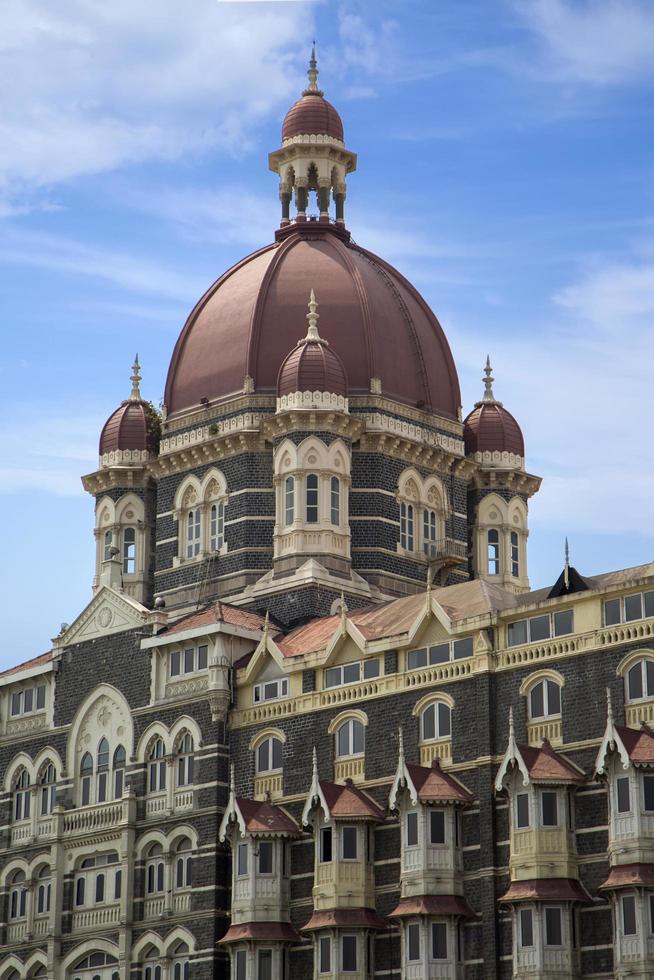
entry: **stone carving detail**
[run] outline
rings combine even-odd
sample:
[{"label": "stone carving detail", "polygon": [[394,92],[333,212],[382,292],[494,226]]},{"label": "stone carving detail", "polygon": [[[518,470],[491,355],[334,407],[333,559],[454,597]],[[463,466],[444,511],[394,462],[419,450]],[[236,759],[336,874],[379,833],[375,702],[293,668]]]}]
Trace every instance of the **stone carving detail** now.
[{"label": "stone carving detail", "polygon": [[166,686],[165,695],[167,698],[196,693],[206,690],[207,686],[207,677],[202,677],[195,679],[171,683]]}]

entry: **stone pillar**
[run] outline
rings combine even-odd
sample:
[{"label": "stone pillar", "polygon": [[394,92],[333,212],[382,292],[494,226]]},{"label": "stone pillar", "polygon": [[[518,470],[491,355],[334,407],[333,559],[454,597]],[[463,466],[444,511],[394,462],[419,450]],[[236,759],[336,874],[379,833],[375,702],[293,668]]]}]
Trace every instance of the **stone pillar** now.
[{"label": "stone pillar", "polygon": [[336,222],[339,224],[344,224],[344,208],[345,194],[344,190],[340,189],[334,193]]},{"label": "stone pillar", "polygon": [[173,892],[174,870],[174,853],[170,851],[163,852],[164,866],[164,916],[171,916],[173,913]]},{"label": "stone pillar", "polygon": [[280,198],[282,207],[281,226],[284,226],[290,223],[290,214],[291,192],[290,188],[284,187],[280,192]]},{"label": "stone pillar", "polygon": [[322,177],[319,182],[318,191],[318,200],[320,216],[321,219],[329,219],[330,187],[330,181]]},{"label": "stone pillar", "polygon": [[296,184],[295,198],[296,200],[297,215],[298,219],[305,220],[308,203],[308,188],[305,180],[302,184],[299,180]]}]

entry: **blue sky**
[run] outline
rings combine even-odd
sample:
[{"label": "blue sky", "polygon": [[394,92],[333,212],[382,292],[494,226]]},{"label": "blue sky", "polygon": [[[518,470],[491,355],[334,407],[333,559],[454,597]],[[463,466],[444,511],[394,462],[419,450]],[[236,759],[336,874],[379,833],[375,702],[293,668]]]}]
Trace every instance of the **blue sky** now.
[{"label": "blue sky", "polygon": [[347,145],[359,154],[358,172],[348,182],[347,219],[355,239],[393,262],[426,296],[446,330],[459,369],[466,412],[480,395],[483,361],[491,353],[498,395],[524,426],[529,469],[545,478],[531,509],[530,572],[534,587],[553,581],[560,570],[566,533],[579,571],[591,573],[654,560],[653,506],[654,460],[649,437],[654,356],[654,129],[654,5],[648,0],[355,0],[241,2],[157,0],[16,0],[0,10],[0,136],[0,312],[4,342],[0,381],[0,493],[5,518],[3,665],[43,652],[63,621],[72,621],[89,599],[93,565],[93,503],[78,479],[95,468],[100,425],[129,390],[130,364],[137,349],[142,360],[145,396],[159,402],[174,341],[198,295],[234,261],[270,239],[279,217],[276,178],[267,171],[267,152],[279,145],[281,118],[302,89],[311,39],[317,37],[321,85],[344,119]]}]

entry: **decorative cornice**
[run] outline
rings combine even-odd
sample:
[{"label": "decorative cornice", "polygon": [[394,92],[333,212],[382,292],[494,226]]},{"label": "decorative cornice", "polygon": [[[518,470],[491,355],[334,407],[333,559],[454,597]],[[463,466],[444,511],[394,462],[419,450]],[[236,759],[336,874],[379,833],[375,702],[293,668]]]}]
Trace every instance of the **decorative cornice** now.
[{"label": "decorative cornice", "polygon": [[288,411],[307,411],[311,410],[324,411],[336,411],[348,414],[348,399],[343,396],[324,391],[297,391],[277,398],[277,413]]}]

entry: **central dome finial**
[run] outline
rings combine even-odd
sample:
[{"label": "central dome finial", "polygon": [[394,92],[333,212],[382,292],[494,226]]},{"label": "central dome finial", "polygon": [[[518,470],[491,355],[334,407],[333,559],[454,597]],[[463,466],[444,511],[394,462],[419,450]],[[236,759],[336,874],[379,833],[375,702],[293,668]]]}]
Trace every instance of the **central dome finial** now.
[{"label": "central dome finial", "polygon": [[317,63],[315,49],[315,39],[313,42],[309,66],[307,73],[309,81],[308,87],[304,90],[303,95],[307,95],[312,94],[322,96],[323,92],[318,88],[317,81],[319,72],[317,67]]},{"label": "central dome finial", "polygon": [[306,336],[301,343],[315,342],[316,343],[325,343],[319,335],[317,324],[319,317],[317,310],[318,306],[313,289],[311,289],[308,307],[309,311],[306,316],[308,323],[308,328]]}]

